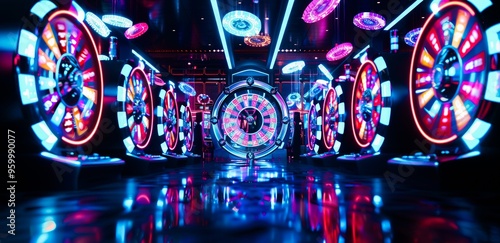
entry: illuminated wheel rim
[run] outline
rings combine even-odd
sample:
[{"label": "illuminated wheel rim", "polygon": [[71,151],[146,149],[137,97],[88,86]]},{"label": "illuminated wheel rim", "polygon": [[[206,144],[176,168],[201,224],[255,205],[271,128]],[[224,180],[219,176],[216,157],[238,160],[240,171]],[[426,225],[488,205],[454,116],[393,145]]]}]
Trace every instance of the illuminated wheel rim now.
[{"label": "illuminated wheel rim", "polygon": [[373,152],[378,152],[384,141],[386,128],[389,124],[391,107],[390,109],[391,86],[385,61],[382,57],[378,57],[374,62],[368,60],[362,64],[358,71],[354,85],[351,103],[351,122],[354,137],[357,144],[363,149],[368,148]]},{"label": "illuminated wheel rim", "polygon": [[321,114],[321,108],[319,104],[319,103],[314,104],[314,102],[311,102],[311,106],[308,115],[307,141],[307,146],[310,151],[313,151],[317,153],[319,152],[319,147],[317,143],[321,141],[322,134],[321,133],[321,115],[319,118],[318,115]]},{"label": "illuminated wheel rim", "polygon": [[183,141],[182,152],[185,153],[192,150],[194,139],[194,132],[193,128],[194,126],[194,122],[189,104],[185,106],[181,104],[180,111],[182,117],[179,121],[179,126],[181,130],[179,134],[179,141]]},{"label": "illuminated wheel rim", "polygon": [[178,112],[177,103],[174,94],[171,90],[161,90],[159,95],[160,97],[160,103],[157,109],[158,121],[159,121],[158,128],[158,134],[162,140],[161,147],[164,153],[175,150],[177,145],[179,134],[179,116]]},{"label": "illuminated wheel rim", "polygon": [[245,81],[239,81],[226,88],[216,101],[211,116],[213,139],[218,145],[233,155],[242,158],[261,158],[284,146],[286,137],[289,130],[289,113],[285,101],[277,91],[277,89],[261,81],[257,81],[250,77]]},{"label": "illuminated wheel rim", "polygon": [[15,62],[22,104],[30,109],[32,114],[38,114],[31,117],[37,119],[32,128],[44,147],[48,150],[52,150],[60,138],[65,144],[77,146],[87,143],[95,134],[99,126],[102,114],[103,94],[103,85],[102,70],[96,46],[89,29],[79,20],[80,16],[70,11],[60,10],[50,1],[42,1],[35,4],[31,10],[31,14],[40,16],[40,28],[35,29],[27,27],[20,30],[16,60]]},{"label": "illuminated wheel rim", "polygon": [[122,69],[120,78],[123,80],[122,86],[118,86],[118,90],[122,90],[125,92],[118,92],[117,100],[119,109],[117,113],[119,126],[122,131],[125,138],[123,140],[128,152],[133,152],[136,148],[143,151],[148,145],[152,136],[153,124],[153,109],[154,111],[152,92],[147,76],[143,70],[137,67],[133,68],[127,64]]},{"label": "illuminated wheel rim", "polygon": [[497,91],[500,86],[498,67],[494,71],[489,64],[491,59],[489,55],[497,55],[500,51],[498,47],[500,25],[496,24],[485,31],[482,22],[478,17],[479,13],[478,9],[484,10],[488,5],[479,5],[477,9],[468,3],[460,2],[449,2],[440,7],[439,15],[431,15],[427,20],[422,29],[413,53],[410,75],[410,94],[412,114],[418,129],[422,136],[434,144],[443,147],[455,147],[463,142],[467,149],[472,149],[478,145],[481,139],[491,127],[490,123],[485,120],[491,109],[491,101],[498,102],[500,95]]},{"label": "illuminated wheel rim", "polygon": [[340,0],[313,0],[306,8],[303,13],[302,18],[306,23],[314,23],[324,18],[330,14],[337,7],[340,2]]},{"label": "illuminated wheel rim", "polygon": [[324,145],[329,152],[333,148],[333,152],[338,152],[340,148],[342,136],[344,134],[345,124],[345,105],[343,97],[343,92],[341,87],[342,86],[338,85],[334,88],[329,88],[325,97],[323,105],[322,123],[322,129]]}]

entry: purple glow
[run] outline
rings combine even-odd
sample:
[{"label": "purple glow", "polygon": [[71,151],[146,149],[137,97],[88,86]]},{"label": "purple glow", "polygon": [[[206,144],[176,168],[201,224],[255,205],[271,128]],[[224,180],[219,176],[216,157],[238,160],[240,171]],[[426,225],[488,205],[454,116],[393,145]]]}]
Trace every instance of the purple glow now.
[{"label": "purple glow", "polygon": [[408,32],[405,36],[404,40],[407,45],[414,47],[421,31],[421,28],[417,28]]},{"label": "purple glow", "polygon": [[139,23],[132,26],[127,29],[124,34],[127,39],[133,39],[138,37],[142,35],[148,30],[148,26],[147,23],[142,22],[144,23]]},{"label": "purple glow", "polygon": [[327,60],[332,61],[336,61],[341,59],[347,56],[351,53],[353,49],[353,45],[350,43],[348,42],[347,42],[337,45],[330,50],[326,55]]},{"label": "purple glow", "polygon": [[340,1],[341,0],[313,0],[306,8],[303,13],[302,18],[306,23],[313,23],[318,21],[324,18],[332,12],[338,5]]},{"label": "purple glow", "polygon": [[384,17],[378,14],[371,12],[361,12],[354,16],[353,22],[355,26],[356,26],[362,29],[369,30],[377,30],[382,28],[386,26],[386,21]]}]

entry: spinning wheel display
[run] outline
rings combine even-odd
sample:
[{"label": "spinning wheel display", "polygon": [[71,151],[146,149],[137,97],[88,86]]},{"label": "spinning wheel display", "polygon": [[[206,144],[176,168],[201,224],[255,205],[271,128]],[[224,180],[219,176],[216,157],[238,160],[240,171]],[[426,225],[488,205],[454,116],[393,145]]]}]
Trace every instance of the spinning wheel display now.
[{"label": "spinning wheel display", "polygon": [[498,47],[500,24],[484,21],[481,17],[482,11],[492,11],[491,4],[479,4],[479,2],[449,2],[440,7],[438,14],[433,14],[426,20],[414,49],[411,66],[409,84],[412,115],[420,134],[426,139],[436,146],[438,150],[456,153],[467,152],[476,148],[491,127],[490,121],[492,108],[492,101],[498,103],[500,95],[498,91],[500,84],[498,65],[489,63],[497,57],[500,51]]},{"label": "spinning wheel display", "polygon": [[322,116],[321,107],[319,103],[311,102],[311,105],[308,114],[307,138],[307,146],[308,150],[312,152],[319,153],[320,151],[320,146],[322,142]]},{"label": "spinning wheel display", "polygon": [[357,73],[353,89],[351,103],[351,124],[353,133],[356,143],[362,151],[362,153],[378,153],[385,139],[385,133],[389,124],[391,111],[391,85],[387,69],[387,65],[382,57],[378,57],[373,62],[368,60],[361,65]]},{"label": "spinning wheel display", "polygon": [[96,45],[88,28],[81,20],[82,18],[74,11],[58,9],[56,5],[49,1],[39,1],[31,9],[31,14],[40,17],[39,25],[33,26],[24,25],[20,32],[15,61],[20,96],[23,107],[27,108],[33,123],[31,127],[45,149],[52,151],[59,149],[77,146],[87,143],[95,134],[98,129],[102,115],[103,103],[103,78]]},{"label": "spinning wheel display", "polygon": [[171,152],[175,150],[177,145],[179,134],[179,116],[176,99],[173,91],[169,90],[161,90],[160,95],[160,103],[157,108],[158,128],[158,134],[162,141],[161,146],[163,153]]},{"label": "spinning wheel display", "polygon": [[276,89],[265,83],[249,77],[246,80],[237,82],[225,88],[214,104],[214,108],[211,115],[212,131],[214,144],[218,145],[234,156],[241,158],[260,158],[268,155],[277,149],[282,148],[285,144],[289,127],[290,118],[286,103]]},{"label": "spinning wheel display", "polygon": [[340,85],[336,85],[335,88],[329,88],[326,95],[323,103],[322,112],[322,136],[324,145],[327,151],[338,153],[340,148],[345,127],[345,117],[346,119],[344,97],[342,88]]},{"label": "spinning wheel display", "polygon": [[194,137],[194,121],[192,113],[188,103],[187,105],[181,105],[180,109],[181,117],[179,120],[179,127],[180,131],[179,136],[179,141],[182,141],[182,145],[181,149],[183,154],[184,154],[191,151],[193,147]]},{"label": "spinning wheel display", "polygon": [[141,153],[148,145],[152,135],[154,118],[153,113],[154,107],[151,86],[147,77],[144,71],[138,67],[134,68],[127,64],[123,66],[120,77],[123,81],[119,84],[117,93],[118,109],[117,115],[118,119],[118,125],[124,138],[123,141],[128,153]]}]

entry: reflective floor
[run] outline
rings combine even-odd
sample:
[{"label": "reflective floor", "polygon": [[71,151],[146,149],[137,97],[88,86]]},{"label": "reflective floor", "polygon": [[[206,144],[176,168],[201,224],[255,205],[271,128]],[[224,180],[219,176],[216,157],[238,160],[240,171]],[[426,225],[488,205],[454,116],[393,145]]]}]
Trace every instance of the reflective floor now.
[{"label": "reflective floor", "polygon": [[428,188],[419,188],[401,181],[395,187],[395,177],[387,174],[365,175],[300,161],[256,161],[252,162],[231,160],[226,162],[204,162],[165,169],[160,173],[137,177],[122,178],[121,180],[92,188],[43,194],[27,193],[17,195],[16,218],[16,235],[5,238],[6,234],[2,232],[1,242],[500,242],[500,227],[499,192],[494,190],[447,190]]}]

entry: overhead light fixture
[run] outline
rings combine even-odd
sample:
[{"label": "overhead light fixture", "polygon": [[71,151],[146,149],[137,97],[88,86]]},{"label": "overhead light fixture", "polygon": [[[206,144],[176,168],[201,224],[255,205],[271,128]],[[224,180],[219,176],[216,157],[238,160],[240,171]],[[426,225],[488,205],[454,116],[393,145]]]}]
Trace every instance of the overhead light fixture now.
[{"label": "overhead light fixture", "polygon": [[124,34],[127,39],[133,39],[138,37],[144,34],[148,29],[148,24],[143,22],[141,23],[139,23],[132,26],[127,29]]},{"label": "overhead light fixture", "polygon": [[262,27],[260,19],[255,15],[249,12],[240,10],[235,10],[237,11],[232,11],[228,13],[223,17],[222,21],[222,25],[226,31],[233,35],[243,37],[256,35],[260,32]]},{"label": "overhead light fixture", "polygon": [[421,32],[421,28],[415,28],[407,33],[404,38],[405,43],[410,46],[413,47],[415,46],[419,36]]},{"label": "overhead light fixture", "polygon": [[305,65],[305,62],[303,61],[295,61],[285,65],[282,69],[282,73],[284,74],[288,74],[296,72],[302,70]]},{"label": "overhead light fixture", "polygon": [[102,21],[107,24],[122,28],[130,28],[133,24],[133,22],[129,19],[125,17],[117,15],[108,14],[102,16]]},{"label": "overhead light fixture", "polygon": [[313,0],[306,8],[303,13],[302,18],[306,23],[315,23],[329,15],[338,5],[340,2],[340,0]]},{"label": "overhead light fixture", "polygon": [[90,27],[98,34],[103,37],[108,37],[111,32],[111,31],[106,25],[98,16],[91,12],[87,12],[85,16],[85,20]]},{"label": "overhead light fixture", "polygon": [[228,49],[227,42],[225,36],[225,34],[220,17],[219,8],[218,10],[217,0],[211,0],[212,9],[215,18],[218,31],[223,48],[226,59],[227,65],[228,65],[228,69],[232,69],[233,65],[232,64],[233,62]]},{"label": "overhead light fixture", "polygon": [[294,2],[294,0],[288,0],[288,1],[284,15],[283,19],[281,22],[281,26],[278,34],[278,38],[276,40],[276,44],[272,53],[271,60],[267,63],[269,63],[269,69],[273,69],[277,56],[283,37],[290,15]]},{"label": "overhead light fixture", "polygon": [[252,47],[263,47],[267,46],[271,43],[271,39],[269,35],[267,34],[263,34],[265,35],[259,35],[249,36],[244,38],[244,43]]},{"label": "overhead light fixture", "polygon": [[390,23],[384,28],[385,31],[389,30],[403,18],[415,8],[421,3],[424,1],[422,0],[417,0],[406,9]]},{"label": "overhead light fixture", "polygon": [[354,25],[358,27],[359,28],[367,30],[377,30],[382,28],[386,25],[386,21],[384,17],[381,15],[376,13],[370,12],[361,12],[354,16],[353,21]]},{"label": "overhead light fixture", "polygon": [[347,42],[337,45],[330,50],[326,55],[327,60],[332,61],[336,61],[346,57],[347,56],[351,53],[353,49],[353,45],[351,44],[352,43]]}]

